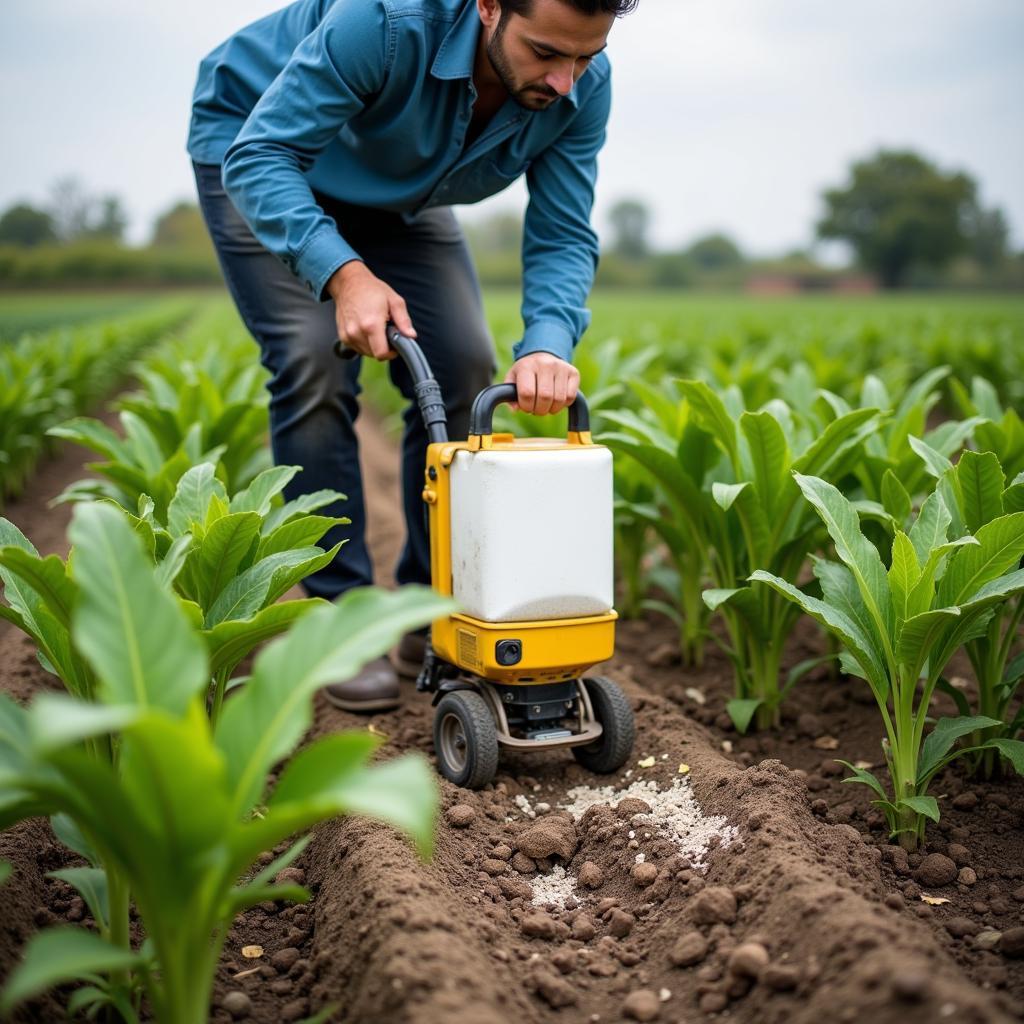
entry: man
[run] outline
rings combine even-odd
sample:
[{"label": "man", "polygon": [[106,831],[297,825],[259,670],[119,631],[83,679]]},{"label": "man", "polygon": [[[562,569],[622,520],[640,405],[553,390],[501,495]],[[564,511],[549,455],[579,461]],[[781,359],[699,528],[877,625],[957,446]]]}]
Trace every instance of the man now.
[{"label": "man", "polygon": [[[202,210],[231,293],[269,371],[271,440],[275,462],[303,466],[286,497],[330,487],[349,499],[331,513],[349,515],[348,541],[331,564],[306,582],[308,592],[331,599],[374,578],[364,535],[365,517],[356,436],[359,359],[339,361],[331,351],[336,337],[362,355],[389,360],[384,328],[388,319],[421,344],[443,391],[452,437],[466,437],[471,400],[494,377],[495,361],[474,268],[449,205],[483,200],[525,173],[530,195],[524,226],[522,314],[526,328],[505,381],[517,384],[519,408],[535,414],[557,413],[575,398],[579,375],[570,363],[573,349],[590,321],[585,305],[599,252],[590,222],[597,153],[603,144],[610,101],[610,67],[603,52],[614,18],[632,9],[638,0],[300,0],[229,37],[200,63],[188,143]],[[408,537],[395,574],[398,583],[429,583],[429,550],[420,497],[427,438],[415,404],[409,404],[402,447],[403,500]],[[356,677],[325,687],[329,700],[348,711],[382,711],[399,703],[398,676],[388,659],[377,659]],[[410,634],[398,648],[396,663],[413,675],[422,659],[425,637]],[[404,365],[391,361],[390,377],[410,402],[414,393]]]}]

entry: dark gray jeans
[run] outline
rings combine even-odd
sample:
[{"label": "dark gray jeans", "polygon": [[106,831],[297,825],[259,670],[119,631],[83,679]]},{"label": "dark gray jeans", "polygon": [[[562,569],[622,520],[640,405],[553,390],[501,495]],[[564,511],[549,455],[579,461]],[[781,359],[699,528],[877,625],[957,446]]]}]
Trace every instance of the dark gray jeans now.
[{"label": "dark gray jeans", "polygon": [[[373,571],[365,540],[365,507],[354,424],[358,413],[360,359],[341,361],[331,351],[337,335],[333,301],[321,302],[255,237],[223,189],[220,166],[193,164],[201,209],[218,255],[225,279],[243,321],[260,346],[262,362],[269,372],[271,445],[275,463],[304,467],[284,491],[287,498],[329,487],[348,496],[324,513],[349,516],[352,525],[335,528],[322,544],[348,539],[331,564],[305,582],[308,593],[332,599],[352,587],[373,583]],[[496,368],[494,347],[484,318],[479,285],[462,232],[449,208],[427,210],[410,223],[395,213],[357,207],[314,193],[316,200],[373,272],[404,297],[423,349],[444,394],[451,438],[466,437],[469,409],[477,393],[491,382]],[[421,497],[427,440],[406,368],[398,358],[389,364],[391,379],[408,401],[402,445],[402,488],[407,537],[395,574],[398,583],[430,582],[429,548]]]}]

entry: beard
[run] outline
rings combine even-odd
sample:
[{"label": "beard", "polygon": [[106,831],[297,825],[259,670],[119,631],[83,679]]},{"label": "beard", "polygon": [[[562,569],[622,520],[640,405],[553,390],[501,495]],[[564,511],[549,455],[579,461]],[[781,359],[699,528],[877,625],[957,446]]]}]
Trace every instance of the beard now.
[{"label": "beard", "polygon": [[528,110],[538,110],[545,109],[555,100],[559,98],[559,94],[544,84],[530,84],[522,86],[517,81],[503,44],[503,38],[506,18],[502,15],[494,32],[486,47],[486,52],[492,68],[513,100],[520,106]]}]

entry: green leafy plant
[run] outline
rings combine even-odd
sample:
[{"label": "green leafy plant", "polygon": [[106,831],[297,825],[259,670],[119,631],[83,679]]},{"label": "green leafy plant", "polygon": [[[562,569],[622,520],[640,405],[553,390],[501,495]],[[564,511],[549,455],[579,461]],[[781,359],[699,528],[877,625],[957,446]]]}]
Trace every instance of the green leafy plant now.
[{"label": "green leafy plant", "polygon": [[192,310],[189,305],[176,301],[100,326],[88,326],[27,336],[0,347],[0,508],[4,498],[19,494],[36,463],[54,442],[47,436],[48,429],[68,417],[93,407],[123,377],[126,365],[137,353],[182,322]]},{"label": "green leafy plant", "polygon": [[[729,638],[724,647],[734,666],[736,696],[726,707],[738,729],[744,732],[753,720],[761,728],[777,723],[780,705],[790,687],[821,659],[812,659],[797,665],[780,688],[779,672],[786,641],[799,615],[782,596],[746,582],[755,568],[763,568],[794,579],[808,554],[819,544],[820,523],[801,498],[790,471],[824,473],[841,480],[858,462],[864,441],[877,426],[880,417],[875,409],[854,410],[834,419],[816,436],[779,400],[756,412],[744,411],[739,391],[731,389],[719,395],[703,381],[681,381],[679,385],[687,407],[675,436],[637,415],[609,415],[628,432],[606,438],[611,446],[637,460],[651,474],[663,495],[657,528],[692,589],[703,584],[703,565],[713,585],[701,593],[705,606],[722,617]],[[664,424],[671,410],[664,409],[660,418]]]},{"label": "green leafy plant", "polygon": [[[892,833],[907,850],[915,850],[923,835],[926,819],[939,820],[938,802],[926,792],[934,775],[966,750],[954,748],[958,739],[974,731],[1000,724],[983,716],[940,719],[925,736],[931,699],[949,659],[963,644],[983,636],[997,608],[1024,590],[1024,571],[1016,568],[1024,551],[1024,512],[998,518],[969,535],[948,539],[952,517],[939,492],[928,496],[908,533],[896,529],[889,568],[862,531],[856,507],[839,490],[824,480],[796,473],[795,483],[828,529],[839,561],[814,558],[814,574],[821,590],[821,598],[770,572],[758,569],[750,579],[768,585],[837,636],[843,646],[842,663],[847,672],[863,677],[870,685],[885,726],[884,752],[892,783],[891,794],[871,772],[846,764],[855,773],[849,781],[864,783],[876,793]],[[998,750],[1024,773],[1024,742],[995,737],[983,744]]]},{"label": "green leafy plant", "polygon": [[[367,763],[379,740],[367,732],[328,735],[291,756],[311,723],[311,695],[326,682],[352,674],[405,633],[449,611],[452,603],[423,588],[409,587],[393,594],[365,588],[314,610],[258,656],[249,683],[229,699],[215,728],[202,708],[210,673],[206,648],[180,603],[158,578],[137,535],[120,511],[103,502],[77,508],[71,528],[79,593],[72,612],[72,638],[97,679],[94,702],[44,693],[27,709],[0,695],[0,827],[38,814],[54,814],[59,835],[92,863],[83,873],[62,875],[81,892],[97,921],[98,934],[66,927],[42,932],[32,940],[0,999],[2,1010],[54,984],[84,978],[90,983],[73,997],[74,1011],[114,1007],[126,1021],[137,1022],[143,992],[160,1024],[199,1024],[207,1020],[213,975],[228,927],[237,913],[263,900],[309,898],[305,889],[273,883],[276,874],[302,852],[303,840],[253,876],[247,875],[261,853],[338,813],[363,813],[393,823],[411,835],[422,855],[430,853],[437,799],[433,774],[425,760],[413,754],[373,766]],[[126,895],[132,893],[147,939],[137,951],[128,942]],[[117,754],[113,762],[90,757],[83,742],[106,737]],[[271,791],[269,776],[276,764],[290,757]]]},{"label": "green leafy plant", "polygon": [[[1024,676],[1024,650],[1014,651],[1020,644],[1020,628],[1024,615],[1024,593],[1018,593],[995,607],[983,633],[967,641],[964,647],[978,683],[977,714],[999,724],[977,730],[967,742],[978,750],[972,757],[977,774],[988,779],[998,772],[1001,763],[999,750],[985,745],[987,740],[998,737],[1014,738],[1024,730],[1024,702],[1015,700]],[[998,456],[992,451],[964,451],[955,466],[922,441],[913,438],[912,443],[919,452],[923,463],[937,478],[936,484],[951,517],[950,534],[956,538],[978,533],[982,529],[994,530],[1003,522],[1020,522],[1024,507],[1024,472],[1008,485]],[[953,699],[962,715],[970,715],[972,711],[966,694],[941,677],[937,685]]]}]

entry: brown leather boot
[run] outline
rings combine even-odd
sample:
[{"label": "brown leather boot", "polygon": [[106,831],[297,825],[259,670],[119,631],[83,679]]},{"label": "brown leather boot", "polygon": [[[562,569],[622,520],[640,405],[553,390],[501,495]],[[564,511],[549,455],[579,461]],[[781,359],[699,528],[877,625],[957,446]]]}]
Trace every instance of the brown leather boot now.
[{"label": "brown leather boot", "polygon": [[400,705],[400,691],[398,675],[387,657],[380,657],[368,663],[359,673],[350,679],[328,685],[323,688],[326,699],[335,706],[347,711],[359,713],[371,713],[394,709]]},{"label": "brown leather boot", "polygon": [[392,653],[391,659],[400,677],[407,679],[415,679],[418,675],[423,664],[428,638],[425,634],[413,632],[405,634],[398,645]]}]

